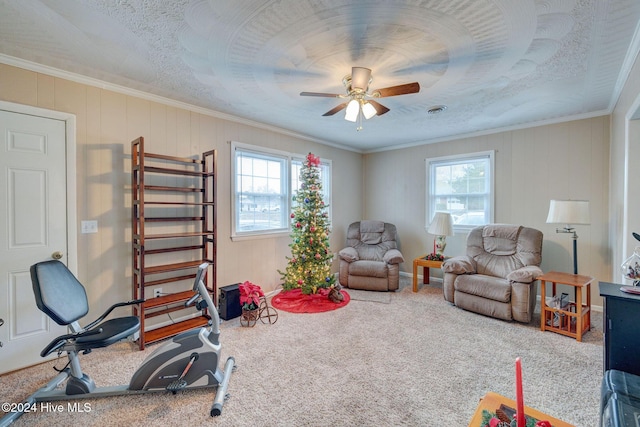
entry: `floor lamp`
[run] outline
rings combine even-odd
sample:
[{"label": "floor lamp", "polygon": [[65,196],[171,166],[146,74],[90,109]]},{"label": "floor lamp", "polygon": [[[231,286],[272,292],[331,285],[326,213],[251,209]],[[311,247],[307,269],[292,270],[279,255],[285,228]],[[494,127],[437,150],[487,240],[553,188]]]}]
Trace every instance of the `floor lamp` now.
[{"label": "floor lamp", "polygon": [[546,222],[554,224],[566,224],[565,228],[557,228],[556,233],[571,233],[573,241],[573,273],[578,275],[577,256],[577,234],[572,225],[579,224],[590,224],[589,201],[579,200],[551,200],[548,215]]}]

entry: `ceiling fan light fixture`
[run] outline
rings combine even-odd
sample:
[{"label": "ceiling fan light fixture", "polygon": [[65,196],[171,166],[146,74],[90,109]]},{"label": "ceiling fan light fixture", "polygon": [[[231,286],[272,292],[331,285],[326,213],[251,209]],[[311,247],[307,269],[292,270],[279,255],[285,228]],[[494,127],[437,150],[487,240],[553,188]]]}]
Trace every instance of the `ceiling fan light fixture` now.
[{"label": "ceiling fan light fixture", "polygon": [[301,96],[340,98],[345,101],[323,114],[323,116],[332,116],[340,111],[345,110],[345,120],[353,122],[358,122],[357,130],[362,130],[362,125],[363,117],[368,120],[374,116],[380,116],[391,110],[375,100],[370,98],[380,98],[403,95],[418,93],[420,90],[419,82],[415,82],[382,88],[372,92],[369,91],[369,86],[372,82],[371,69],[363,67],[352,67],[352,71],[351,75],[347,75],[343,78],[346,94],[340,94],[313,92],[300,92]]},{"label": "ceiling fan light fixture", "polygon": [[358,89],[366,93],[370,82],[371,76],[371,70],[367,68],[361,67],[352,67],[351,84],[351,89]]},{"label": "ceiling fan light fixture", "polygon": [[357,119],[360,111],[360,107],[359,103],[356,99],[352,99],[348,104],[346,108],[345,119],[345,120],[353,122],[356,122]]},{"label": "ceiling fan light fixture", "polygon": [[362,111],[364,116],[367,120],[376,115],[377,113],[376,109],[374,107],[371,103],[367,102],[363,102],[362,107]]}]

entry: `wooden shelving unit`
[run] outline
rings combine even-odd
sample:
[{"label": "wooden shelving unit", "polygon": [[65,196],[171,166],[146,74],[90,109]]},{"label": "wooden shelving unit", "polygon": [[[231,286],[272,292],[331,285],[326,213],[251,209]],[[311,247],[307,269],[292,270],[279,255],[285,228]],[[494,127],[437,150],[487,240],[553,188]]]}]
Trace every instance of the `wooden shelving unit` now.
[{"label": "wooden shelving unit", "polygon": [[[216,150],[206,152],[198,159],[169,156],[145,152],[144,138],[140,137],[132,141],[132,270],[133,299],[145,299],[144,303],[134,307],[134,314],[140,318],[141,326],[139,345],[141,351],[146,344],[170,337],[186,330],[208,324],[209,318],[205,309],[196,317],[189,317],[193,312],[193,308],[185,309],[184,303],[194,294],[190,291],[198,266],[206,260],[211,266],[207,276],[207,287],[216,301],[216,211],[215,196]],[[163,315],[168,319],[169,324],[146,322],[147,319],[156,318]],[[161,296],[154,297],[153,292],[162,286],[163,291]]]}]

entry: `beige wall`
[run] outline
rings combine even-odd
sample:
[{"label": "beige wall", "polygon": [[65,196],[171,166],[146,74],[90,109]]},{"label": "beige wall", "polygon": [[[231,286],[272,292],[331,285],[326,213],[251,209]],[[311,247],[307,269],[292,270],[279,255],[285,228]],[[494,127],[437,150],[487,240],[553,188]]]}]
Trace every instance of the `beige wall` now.
[{"label": "beige wall", "polygon": [[[515,223],[539,229],[544,233],[542,270],[573,271],[571,235],[555,233],[556,225],[545,224],[550,199],[585,199],[591,202],[591,225],[577,225],[579,273],[590,275],[599,280],[611,280],[611,266],[608,236],[609,116],[593,118],[457,140],[365,155],[365,219],[380,219],[397,224],[401,248],[406,260],[402,267],[405,272],[412,272],[412,259],[431,250],[434,238],[425,231],[425,159],[456,154],[495,150],[495,223]],[[447,239],[446,255],[464,254],[466,235],[461,233]],[[602,304],[597,296],[593,304]],[[595,297],[598,293],[596,288],[591,292]]]},{"label": "beige wall", "polygon": [[361,216],[362,198],[352,196],[362,194],[362,155],[291,136],[174,107],[6,65],[0,64],[0,100],[72,113],[77,120],[77,220],[99,220],[98,234],[78,234],[78,276],[87,288],[94,317],[115,302],[129,299],[131,294],[130,160],[131,140],[139,136],[145,136],[146,151],[189,157],[211,149],[218,149],[218,218],[217,231],[218,286],[249,280],[261,285],[267,292],[279,285],[278,269],[285,269],[286,256],[290,254],[290,237],[266,238],[234,242],[230,240],[231,221],[230,196],[230,140],[302,154],[310,152],[333,161],[332,201],[333,231],[330,239],[332,251],[337,252],[343,245],[348,224]]}]

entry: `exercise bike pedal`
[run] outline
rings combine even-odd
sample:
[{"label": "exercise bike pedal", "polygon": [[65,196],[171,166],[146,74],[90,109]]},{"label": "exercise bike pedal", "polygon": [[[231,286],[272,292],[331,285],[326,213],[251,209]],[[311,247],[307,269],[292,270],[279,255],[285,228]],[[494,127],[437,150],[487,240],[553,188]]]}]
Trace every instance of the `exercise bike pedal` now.
[{"label": "exercise bike pedal", "polygon": [[166,390],[171,392],[175,394],[179,391],[185,389],[188,384],[186,380],[182,379],[177,379],[166,386]]},{"label": "exercise bike pedal", "polygon": [[166,386],[166,390],[170,391],[174,394],[183,389],[188,385],[186,380],[184,379],[187,374],[193,365],[194,362],[198,360],[199,356],[197,352],[193,352],[190,356],[189,361],[186,366],[179,378],[170,383]]}]

